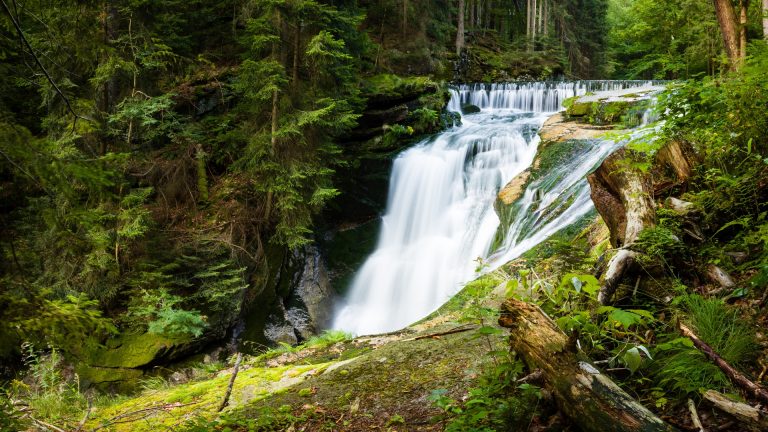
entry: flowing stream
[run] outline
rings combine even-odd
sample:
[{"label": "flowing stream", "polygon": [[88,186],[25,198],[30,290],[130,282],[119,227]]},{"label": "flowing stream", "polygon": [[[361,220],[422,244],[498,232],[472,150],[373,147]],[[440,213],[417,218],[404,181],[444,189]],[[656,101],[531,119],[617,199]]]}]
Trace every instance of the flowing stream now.
[{"label": "flowing stream", "polygon": [[[422,318],[444,303],[467,282],[476,276],[477,259],[481,258],[495,268],[525,252],[561,229],[577,221],[593,208],[585,176],[617,146],[611,141],[592,141],[574,149],[567,161],[532,181],[503,227],[493,207],[498,190],[533,163],[539,141],[538,130],[547,118],[560,109],[565,98],[591,91],[615,90],[651,85],[643,81],[583,81],[577,82],[464,85],[454,89],[447,109],[458,112],[463,104],[472,104],[482,109],[479,113],[463,116],[463,124],[423,141],[402,153],[395,159],[390,180],[388,200],[376,249],[366,260],[355,276],[347,296],[337,306],[333,327],[361,335],[396,330]],[[505,233],[499,247],[490,250],[499,229]]]}]

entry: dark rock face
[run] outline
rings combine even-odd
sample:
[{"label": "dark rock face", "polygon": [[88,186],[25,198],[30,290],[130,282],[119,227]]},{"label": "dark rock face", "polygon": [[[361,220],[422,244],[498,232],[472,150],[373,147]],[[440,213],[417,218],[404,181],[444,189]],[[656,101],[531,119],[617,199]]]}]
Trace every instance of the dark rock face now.
[{"label": "dark rock face", "polygon": [[334,299],[334,292],[330,284],[325,262],[316,246],[311,245],[289,252],[285,250],[273,277],[258,296],[250,302],[250,306],[245,312],[246,327],[243,337],[246,344],[250,343],[265,344],[284,343],[295,344],[316,334],[328,325],[331,318]]}]

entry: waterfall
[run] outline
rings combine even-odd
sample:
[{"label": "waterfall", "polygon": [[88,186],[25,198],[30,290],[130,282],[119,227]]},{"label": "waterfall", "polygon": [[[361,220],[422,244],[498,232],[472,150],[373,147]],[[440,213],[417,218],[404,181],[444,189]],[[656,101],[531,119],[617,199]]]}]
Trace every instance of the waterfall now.
[{"label": "waterfall", "polygon": [[612,151],[616,144],[596,141],[587,146],[568,162],[533,182],[523,196],[501,247],[495,251],[490,250],[500,222],[493,208],[498,190],[533,163],[539,141],[538,129],[553,112],[560,110],[563,99],[590,91],[609,90],[650,85],[648,81],[583,81],[461,85],[452,89],[448,110],[459,110],[464,103],[481,107],[481,112],[465,116],[463,124],[426,140],[403,152],[395,159],[390,180],[388,200],[376,248],[356,274],[346,298],[338,304],[333,327],[359,334],[370,334],[398,329],[426,316],[447,300],[476,275],[476,258],[485,258],[495,267],[516,257],[556,232],[577,220],[593,208],[584,175]]}]

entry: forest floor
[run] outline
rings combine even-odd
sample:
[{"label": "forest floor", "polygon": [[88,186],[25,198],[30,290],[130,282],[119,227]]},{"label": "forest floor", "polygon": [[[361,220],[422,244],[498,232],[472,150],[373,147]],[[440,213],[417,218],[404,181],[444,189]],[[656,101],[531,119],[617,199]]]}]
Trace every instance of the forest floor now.
[{"label": "forest floor", "polygon": [[[296,425],[296,430],[443,430],[444,411],[429,400],[434,392],[458,400],[464,399],[486,367],[494,361],[488,352],[507,349],[501,332],[484,333],[482,323],[466,320],[466,312],[459,309],[463,302],[455,301],[421,322],[397,332],[326,343],[322,342],[275,349],[259,356],[246,356],[235,381],[227,412],[235,412],[261,421],[260,427],[270,428],[269,422],[287,422]],[[215,417],[233,370],[228,367],[221,370],[211,370],[207,376],[176,384],[164,381],[133,396],[121,398],[106,406],[95,408],[85,426],[87,430],[124,431],[174,430],[191,420],[199,421]],[[497,307],[500,299],[492,294],[487,301]]]}]

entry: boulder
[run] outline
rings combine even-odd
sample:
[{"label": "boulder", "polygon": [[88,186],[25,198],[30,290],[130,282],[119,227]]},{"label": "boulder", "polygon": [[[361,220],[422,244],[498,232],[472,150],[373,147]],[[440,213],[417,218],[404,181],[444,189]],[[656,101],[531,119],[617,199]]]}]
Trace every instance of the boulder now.
[{"label": "boulder", "polygon": [[531,169],[529,168],[517,175],[505,186],[501,190],[498,195],[498,200],[505,205],[510,205],[520,198],[524,192],[531,174]]},{"label": "boulder", "polygon": [[470,114],[477,113],[481,112],[481,110],[478,106],[470,104],[465,104],[461,106],[461,110],[462,114]]}]

